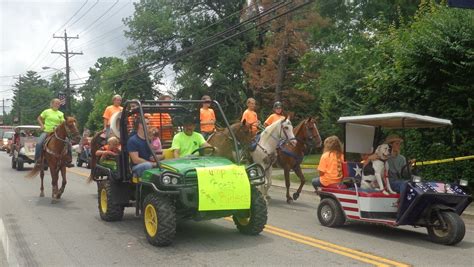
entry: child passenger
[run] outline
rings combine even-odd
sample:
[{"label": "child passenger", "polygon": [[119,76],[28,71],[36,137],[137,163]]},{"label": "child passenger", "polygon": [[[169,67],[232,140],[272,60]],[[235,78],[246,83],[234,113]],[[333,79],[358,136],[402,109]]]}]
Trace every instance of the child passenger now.
[{"label": "child passenger", "polygon": [[120,147],[120,143],[118,138],[114,136],[113,136],[108,139],[107,144],[108,145],[103,146],[101,149],[96,151],[96,156],[100,157],[100,161],[107,160],[114,160],[115,157],[119,154],[121,149]]},{"label": "child passenger", "polygon": [[318,186],[319,187],[326,187],[330,186],[334,184],[339,184],[342,180],[343,176],[342,169],[342,164],[344,160],[343,155],[343,150],[341,142],[337,136],[331,136],[326,138],[324,142],[324,151],[322,156],[321,156],[318,168],[319,173],[319,177],[317,177],[312,180],[312,184],[316,190]]}]

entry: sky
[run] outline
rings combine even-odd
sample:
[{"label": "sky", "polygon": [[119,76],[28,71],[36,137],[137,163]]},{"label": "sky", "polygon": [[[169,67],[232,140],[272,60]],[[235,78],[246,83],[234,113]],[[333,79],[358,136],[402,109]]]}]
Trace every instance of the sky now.
[{"label": "sky", "polygon": [[[64,36],[64,30],[66,29],[68,36],[79,36],[79,39],[69,39],[69,51],[76,52],[83,52],[83,55],[76,55],[70,58],[71,73],[70,74],[71,84],[83,83],[88,75],[87,71],[100,57],[109,56],[125,57],[130,41],[124,37],[125,26],[121,20],[134,14],[133,0],[32,0],[28,1],[18,0],[0,0],[0,107],[3,99],[10,99],[13,95],[12,86],[18,79],[18,75],[25,74],[28,69],[38,72],[43,78],[49,80],[51,75],[58,71],[65,71],[65,59],[57,54],[51,54],[51,51],[64,52],[64,39],[53,38],[53,36]],[[11,100],[5,100],[6,111],[10,110]],[[43,70],[44,65],[55,69]]]}]

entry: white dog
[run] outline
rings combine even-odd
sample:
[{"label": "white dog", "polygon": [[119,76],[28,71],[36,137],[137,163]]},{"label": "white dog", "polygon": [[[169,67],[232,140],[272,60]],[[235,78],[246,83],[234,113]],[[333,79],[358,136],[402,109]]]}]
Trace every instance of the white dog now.
[{"label": "white dog", "polygon": [[363,169],[363,173],[361,183],[361,189],[377,189],[381,191],[385,194],[396,194],[391,188],[388,179],[388,171],[389,167],[387,161],[391,154],[391,147],[387,144],[383,144],[378,146],[375,152],[377,159],[369,162]]}]

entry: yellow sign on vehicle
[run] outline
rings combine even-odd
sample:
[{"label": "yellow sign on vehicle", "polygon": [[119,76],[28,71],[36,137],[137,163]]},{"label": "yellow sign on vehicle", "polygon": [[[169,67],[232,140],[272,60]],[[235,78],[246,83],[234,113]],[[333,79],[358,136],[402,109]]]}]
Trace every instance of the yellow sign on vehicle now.
[{"label": "yellow sign on vehicle", "polygon": [[250,185],[244,166],[230,165],[228,166],[214,167],[196,168],[198,180],[199,201],[198,210],[201,211],[224,210],[229,210],[250,209],[251,196]]}]

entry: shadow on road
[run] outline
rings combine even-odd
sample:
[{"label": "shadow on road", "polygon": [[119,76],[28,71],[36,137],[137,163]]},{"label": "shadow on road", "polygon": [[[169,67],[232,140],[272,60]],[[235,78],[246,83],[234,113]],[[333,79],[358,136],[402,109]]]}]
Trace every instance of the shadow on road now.
[{"label": "shadow on road", "polygon": [[438,244],[431,242],[425,228],[418,228],[426,231],[424,233],[402,228],[397,228],[381,225],[358,223],[350,223],[338,229],[343,231],[350,232],[354,234],[369,235],[372,237],[389,241],[402,243],[408,246],[413,246],[414,248],[421,247],[432,250],[437,250],[444,249],[442,250],[457,249],[469,249],[474,247],[474,243],[466,241],[462,241],[455,246],[449,246]]},{"label": "shadow on road", "polygon": [[103,222],[97,214],[96,219],[105,226],[110,227],[115,234],[120,235],[129,235],[134,236],[143,247],[152,250],[157,250],[169,252],[176,251],[183,251],[204,252],[209,253],[213,252],[239,250],[243,250],[254,247],[275,241],[263,234],[255,236],[247,236],[239,233],[233,222],[221,219],[215,220],[197,222],[193,221],[184,221],[178,222],[175,239],[173,243],[170,247],[158,248],[150,245],[146,239],[143,226],[142,217],[135,217],[133,213],[129,213],[129,209],[124,216],[123,221],[113,222]]}]

